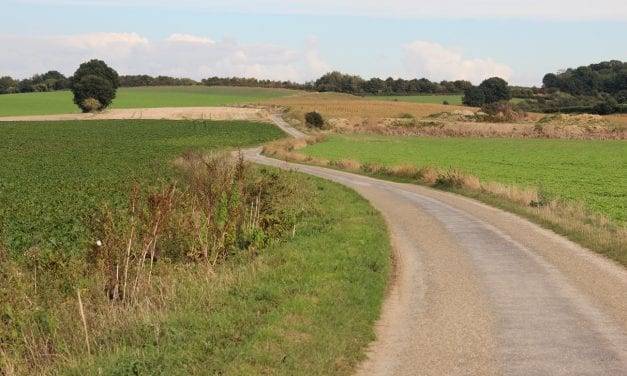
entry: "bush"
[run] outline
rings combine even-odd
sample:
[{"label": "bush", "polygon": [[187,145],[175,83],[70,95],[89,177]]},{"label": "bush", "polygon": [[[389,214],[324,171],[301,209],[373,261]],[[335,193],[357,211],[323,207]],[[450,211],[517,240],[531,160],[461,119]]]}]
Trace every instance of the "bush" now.
[{"label": "bush", "polygon": [[606,115],[611,114],[617,112],[617,106],[612,103],[611,103],[604,101],[605,102],[600,102],[593,106],[591,110],[592,113],[602,115]]},{"label": "bush", "polygon": [[95,112],[102,108],[102,105],[97,99],[90,97],[86,99],[80,104],[80,108],[85,112]]},{"label": "bush", "polygon": [[487,114],[489,121],[504,122],[516,121],[526,116],[525,112],[521,110],[518,106],[508,101],[501,101],[487,104],[481,107],[481,111]]},{"label": "bush", "polygon": [[324,121],[322,117],[319,113],[314,111],[315,112],[309,112],[305,114],[305,120],[308,125],[317,128],[322,128],[324,124]]},{"label": "bush", "polygon": [[471,106],[478,107],[482,106],[485,102],[485,94],[481,88],[473,86],[465,90],[464,95],[461,102],[465,105]]}]

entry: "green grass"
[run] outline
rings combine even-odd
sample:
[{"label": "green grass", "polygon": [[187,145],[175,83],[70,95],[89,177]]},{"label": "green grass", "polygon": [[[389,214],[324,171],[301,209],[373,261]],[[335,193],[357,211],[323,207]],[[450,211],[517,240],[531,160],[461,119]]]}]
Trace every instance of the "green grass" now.
[{"label": "green grass", "polygon": [[138,323],[112,336],[93,339],[100,345],[96,356],[83,358],[60,373],[81,375],[88,374],[155,374],[171,375],[188,374],[279,374],[286,375],[351,374],[368,343],[374,339],[373,324],[378,317],[382,298],[389,272],[389,241],[382,218],[363,198],[351,190],[320,179],[298,175],[311,182],[312,189],[307,198],[317,210],[298,226],[295,238],[265,250],[253,261],[247,258],[229,263],[216,270],[216,276],[209,278],[201,266],[176,277],[174,297],[166,293],[167,306],[148,317],[138,316]]},{"label": "green grass", "polygon": [[442,104],[445,100],[451,105],[462,105],[461,98],[462,100],[462,94],[458,95],[422,95],[400,96],[369,96],[365,98],[380,100],[395,101],[413,103],[419,103]]},{"label": "green grass", "polygon": [[604,214],[620,225],[625,225],[627,217],[627,143],[620,141],[606,141],[538,139],[438,138],[420,138],[354,135],[331,135],[326,142],[311,146],[303,150],[304,154],[336,160],[345,158],[354,159],[362,163],[375,162],[387,165],[410,163],[420,166],[432,166],[444,169],[453,168],[488,181],[494,181],[526,187],[534,187],[549,195],[557,196],[570,201],[582,202],[590,209]]},{"label": "green grass", "polygon": [[132,179],[153,182],[156,177],[171,177],[174,171],[170,162],[183,151],[189,149],[226,149],[254,145],[284,136],[282,131],[270,124],[245,122],[179,121],[125,121],[44,122],[18,122],[0,123],[2,138],[0,145],[0,240],[12,254],[20,254],[35,245],[50,249],[71,252],[82,249],[89,240],[89,232],[85,224],[87,215],[93,213],[105,203],[113,207],[125,206]]},{"label": "green grass", "polygon": [[[135,108],[217,106],[250,102],[290,95],[298,92],[293,90],[279,89],[226,87],[184,86],[182,87],[154,87],[120,88],[111,108]],[[74,113],[80,112],[78,108],[72,101],[72,93],[68,91],[59,91],[55,92],[12,94],[8,95],[0,95],[0,116],[38,115]]]}]

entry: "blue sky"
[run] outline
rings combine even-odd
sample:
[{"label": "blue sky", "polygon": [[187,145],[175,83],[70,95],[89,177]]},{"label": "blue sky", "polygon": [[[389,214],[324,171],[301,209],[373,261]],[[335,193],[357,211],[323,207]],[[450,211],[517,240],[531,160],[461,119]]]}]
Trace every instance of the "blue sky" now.
[{"label": "blue sky", "polygon": [[21,78],[52,69],[71,74],[82,61],[91,58],[102,58],[123,74],[163,74],[196,78],[231,75],[302,81],[315,79],[328,70],[338,70],[367,77],[424,77],[434,80],[468,79],[476,83],[495,74],[515,84],[539,85],[544,73],[610,59],[627,60],[627,0],[574,1],[548,0],[507,1],[503,0],[449,0],[446,5],[423,1],[389,0],[385,2],[370,0],[294,0],[290,1],[192,0],[165,1],[121,0],[4,0],[0,9],[5,16],[0,28],[0,74]]}]

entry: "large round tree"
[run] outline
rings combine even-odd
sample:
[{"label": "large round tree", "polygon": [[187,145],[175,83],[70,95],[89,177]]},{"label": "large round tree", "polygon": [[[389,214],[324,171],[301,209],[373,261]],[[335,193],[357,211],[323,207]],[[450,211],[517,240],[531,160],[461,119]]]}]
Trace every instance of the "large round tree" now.
[{"label": "large round tree", "polygon": [[492,103],[504,100],[508,101],[512,98],[511,91],[506,81],[498,77],[494,77],[484,80],[479,86],[484,94],[485,99],[485,103]]},{"label": "large round tree", "polygon": [[71,79],[71,88],[74,95],[74,103],[80,107],[83,112],[99,111],[109,106],[115,97],[117,89],[119,85],[119,78],[118,73],[107,65],[104,61],[94,59],[80,65]]}]

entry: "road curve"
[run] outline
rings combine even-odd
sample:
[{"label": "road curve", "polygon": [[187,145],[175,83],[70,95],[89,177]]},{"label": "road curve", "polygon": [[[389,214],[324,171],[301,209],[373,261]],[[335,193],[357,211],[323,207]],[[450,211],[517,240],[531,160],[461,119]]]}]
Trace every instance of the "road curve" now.
[{"label": "road curve", "polygon": [[[627,375],[627,271],[620,266],[520,217],[461,196],[420,186],[390,182],[324,168],[289,163],[259,155],[260,149],[244,151],[245,158],[250,161],[306,173],[334,181],[354,189],[371,202],[385,217],[393,243],[395,272],[376,330],[377,338],[368,351],[368,358],[359,368],[359,374],[373,375]],[[274,121],[284,130],[292,128],[279,118]],[[290,131],[291,136],[302,137],[302,133]]]},{"label": "road curve", "polygon": [[[261,156],[259,148],[244,151],[246,160],[299,171],[331,180],[352,188],[365,197],[386,219],[394,249],[394,273],[376,330],[377,338],[370,347],[367,360],[360,366],[359,373],[369,375],[627,375],[627,271],[614,263],[520,217],[460,196],[419,186],[384,181],[324,168],[289,163]],[[159,109],[158,118],[217,119],[219,110],[204,108],[199,112],[177,108]],[[278,117],[271,118],[286,133],[298,138],[305,136]],[[146,118],[147,111],[142,109],[123,114],[123,118]],[[229,115],[238,118],[243,114],[231,108]],[[55,115],[36,120],[59,120]]]}]

